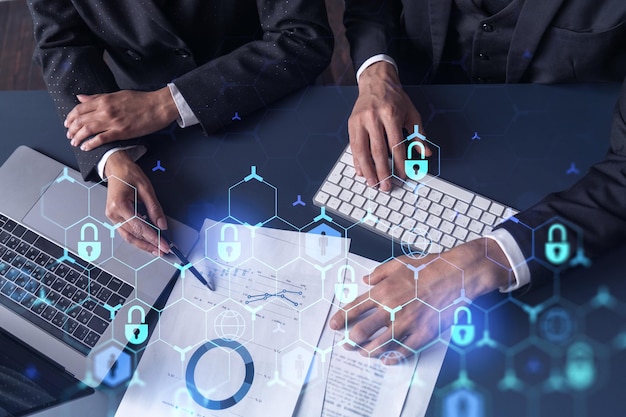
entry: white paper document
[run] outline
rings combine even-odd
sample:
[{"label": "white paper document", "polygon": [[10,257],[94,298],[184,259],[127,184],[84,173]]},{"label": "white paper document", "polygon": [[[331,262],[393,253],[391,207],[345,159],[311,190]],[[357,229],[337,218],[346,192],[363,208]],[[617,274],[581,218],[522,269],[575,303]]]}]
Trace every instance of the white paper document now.
[{"label": "white paper document", "polygon": [[[348,299],[367,289],[360,278],[376,266],[374,262],[348,253],[349,243],[347,239],[324,235],[313,240],[305,233],[241,226],[225,226],[207,219],[201,232],[202,238],[188,258],[205,278],[214,280],[216,291],[210,291],[187,270],[180,277],[170,296],[116,415],[120,417],[237,416],[307,417],[400,416],[409,390],[413,385],[417,359],[411,358],[396,366],[385,366],[376,358],[367,358],[338,346],[345,334],[332,331],[327,325],[330,315],[340,308],[335,296]],[[429,398],[440,367],[438,363],[428,391]],[[338,249],[339,257],[330,259]]]}]

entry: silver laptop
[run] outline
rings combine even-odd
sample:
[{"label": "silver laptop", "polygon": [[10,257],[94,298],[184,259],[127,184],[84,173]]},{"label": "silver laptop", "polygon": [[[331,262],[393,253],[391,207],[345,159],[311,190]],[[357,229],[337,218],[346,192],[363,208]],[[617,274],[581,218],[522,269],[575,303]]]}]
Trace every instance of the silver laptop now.
[{"label": "silver laptop", "polygon": [[[145,336],[145,317],[177,270],[175,264],[178,260],[172,257],[157,258],[126,243],[105,215],[106,188],[99,184],[83,182],[77,172],[48,157],[21,145],[0,168],[0,291],[0,328],[48,358],[89,386],[97,386],[104,380],[124,346],[140,351]],[[169,235],[185,254],[197,240],[197,231],[169,218]]]}]

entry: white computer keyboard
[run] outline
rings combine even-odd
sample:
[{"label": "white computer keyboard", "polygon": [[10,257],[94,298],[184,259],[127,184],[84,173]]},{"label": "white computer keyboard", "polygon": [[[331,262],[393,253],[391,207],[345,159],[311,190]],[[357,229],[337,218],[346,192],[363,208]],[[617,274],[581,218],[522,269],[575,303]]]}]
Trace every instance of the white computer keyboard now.
[{"label": "white computer keyboard", "polygon": [[428,175],[419,182],[410,180],[404,181],[394,178],[392,192],[383,192],[366,185],[365,178],[357,176],[355,171],[350,147],[348,145],[313,198],[314,204],[355,223],[361,224],[365,227],[402,245],[409,245],[419,251],[429,253],[438,253],[462,243],[475,239],[486,233],[503,220],[518,212],[511,208],[444,180]]}]

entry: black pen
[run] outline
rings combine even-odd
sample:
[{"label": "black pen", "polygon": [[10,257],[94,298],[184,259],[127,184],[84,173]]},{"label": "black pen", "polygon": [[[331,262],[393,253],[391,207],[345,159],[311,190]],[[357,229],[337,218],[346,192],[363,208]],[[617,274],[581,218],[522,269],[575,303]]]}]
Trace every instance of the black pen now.
[{"label": "black pen", "polygon": [[[181,262],[183,266],[191,263],[189,261],[172,241],[164,234],[163,230],[161,230],[161,236],[166,242],[169,246],[171,251]],[[192,265],[191,265],[188,270],[204,285],[210,289],[211,291],[215,291],[215,286],[210,276],[208,281],[204,279],[200,272]]]},{"label": "black pen", "polygon": [[[209,277],[209,281],[207,282],[198,270],[194,267],[173,242],[169,239],[164,231],[160,229],[152,223],[147,215],[142,214],[141,217],[147,222],[158,230],[160,231],[160,235],[163,239],[169,246],[171,251],[179,260],[183,266],[189,264],[191,265],[188,270],[204,285],[210,289],[211,291],[215,291],[215,286],[213,281],[211,277]],[[142,203],[139,208],[144,210],[138,210],[138,214],[141,213],[145,213],[145,206],[144,208]]]}]

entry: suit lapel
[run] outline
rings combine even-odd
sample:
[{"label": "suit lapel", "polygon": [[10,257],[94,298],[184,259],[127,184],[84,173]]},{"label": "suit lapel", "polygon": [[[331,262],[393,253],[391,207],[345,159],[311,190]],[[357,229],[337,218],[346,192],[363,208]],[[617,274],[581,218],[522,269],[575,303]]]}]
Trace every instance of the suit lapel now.
[{"label": "suit lapel", "polygon": [[449,25],[452,0],[429,0],[429,12],[431,33],[432,49],[433,54],[432,58],[433,66],[433,73],[436,73],[438,66],[441,61]]},{"label": "suit lapel", "polygon": [[507,60],[507,68],[506,83],[518,83],[528,67],[543,35],[559,8],[564,0],[526,0],[520,13],[512,39]]}]

